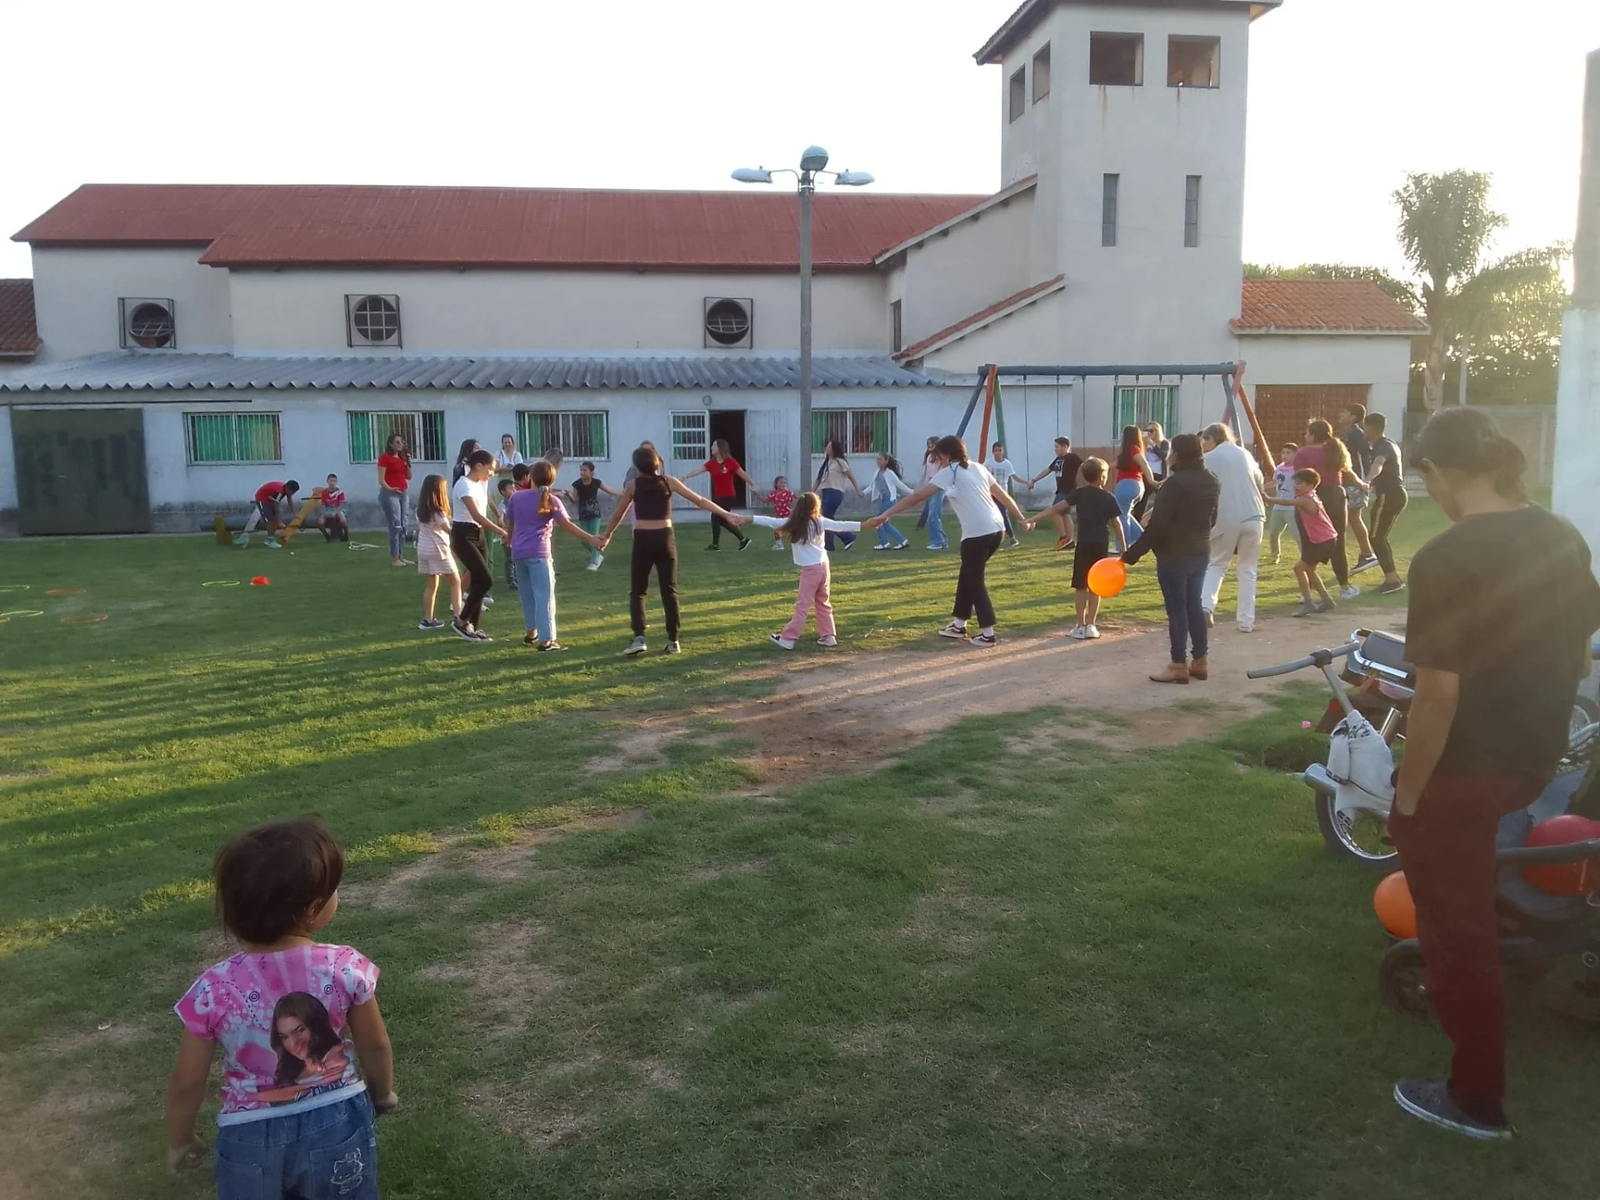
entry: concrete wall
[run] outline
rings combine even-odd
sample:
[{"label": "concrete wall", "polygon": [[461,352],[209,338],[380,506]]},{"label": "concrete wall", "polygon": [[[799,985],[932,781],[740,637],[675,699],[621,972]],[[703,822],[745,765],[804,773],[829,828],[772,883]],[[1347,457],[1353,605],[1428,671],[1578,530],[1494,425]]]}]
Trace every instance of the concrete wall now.
[{"label": "concrete wall", "polygon": [[906,345],[916,342],[1042,280],[1031,276],[1031,238],[1035,218],[1032,192],[1025,192],[908,250],[904,270],[904,324]]},{"label": "concrete wall", "polygon": [[1403,427],[1410,373],[1410,345],[1408,337],[1308,336],[1270,334],[1238,336],[1238,358],[1246,362],[1245,387],[1253,402],[1258,385],[1325,384],[1370,384],[1369,410],[1385,414],[1391,431],[1399,432]]},{"label": "concrete wall", "polygon": [[228,272],[199,265],[203,246],[169,248],[121,248],[36,247],[32,250],[36,320],[43,345],[35,362],[40,364],[120,349],[119,297],[142,297],[174,300],[177,349],[185,351],[227,350],[232,342]]},{"label": "concrete wall", "polygon": [[[243,271],[230,273],[236,344],[240,352],[309,353],[481,353],[502,352],[617,353],[643,349],[702,352],[704,301],[709,296],[753,299],[754,352],[794,351],[798,348],[799,292],[797,273],[694,273],[498,270],[346,270]],[[887,353],[890,324],[882,274],[875,272],[823,272],[814,279],[814,338],[819,350]],[[346,347],[345,294],[391,294],[399,296],[403,350]],[[705,352],[736,355],[749,351],[714,349]]]}]

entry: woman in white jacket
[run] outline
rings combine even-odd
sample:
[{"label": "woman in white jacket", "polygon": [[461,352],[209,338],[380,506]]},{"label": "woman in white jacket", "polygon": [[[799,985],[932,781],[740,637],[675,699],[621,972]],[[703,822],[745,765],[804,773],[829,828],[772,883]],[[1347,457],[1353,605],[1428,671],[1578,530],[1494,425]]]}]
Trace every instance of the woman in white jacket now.
[{"label": "woman in white jacket", "polygon": [[[901,479],[901,466],[892,455],[881,453],[877,457],[877,471],[871,483],[870,496],[876,503],[879,515],[885,512],[902,496],[911,494],[913,489]],[[909,544],[909,540],[890,524],[886,523],[878,529],[879,537],[874,550],[905,550]]]},{"label": "woman in white jacket", "polygon": [[1263,474],[1254,457],[1234,440],[1232,431],[1225,424],[1211,424],[1200,433],[1205,468],[1217,477],[1220,487],[1218,514],[1211,536],[1210,562],[1203,583],[1201,601],[1208,625],[1214,621],[1224,577],[1231,562],[1237,557],[1238,581],[1236,616],[1239,632],[1250,633],[1255,629],[1257,584],[1264,526]]},{"label": "woman in white jacket", "polygon": [[808,615],[814,610],[819,645],[830,648],[837,645],[830,591],[831,585],[830,563],[824,538],[831,533],[858,533],[861,527],[859,522],[843,522],[822,516],[822,500],[816,492],[806,492],[795,498],[789,518],[757,516],[734,518],[740,524],[752,523],[779,531],[789,539],[793,561],[800,569],[799,587],[793,614],[787,625],[779,632],[769,635],[772,642],[784,650],[793,650],[805,627]]}]

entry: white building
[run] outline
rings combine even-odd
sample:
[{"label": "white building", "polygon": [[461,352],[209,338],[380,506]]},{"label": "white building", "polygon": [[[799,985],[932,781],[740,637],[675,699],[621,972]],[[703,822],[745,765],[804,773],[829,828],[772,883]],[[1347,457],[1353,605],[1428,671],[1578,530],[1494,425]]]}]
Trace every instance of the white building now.
[{"label": "white building", "polygon": [[0,351],[37,343],[30,365],[0,369],[0,508],[25,533],[191,528],[217,511],[237,511],[261,481],[292,476],[309,486],[338,473],[362,520],[375,518],[375,452],[389,429],[401,429],[427,467],[443,469],[466,437],[494,449],[509,431],[528,456],[555,446],[617,478],[640,440],[652,439],[678,471],[704,460],[710,438],[724,437],[757,480],[809,480],[824,436],[843,439],[864,470],[882,449],[916,466],[925,437],[955,431],[982,365],[1131,366],[1126,378],[1051,372],[1004,380],[1006,432],[1018,465],[1040,471],[1059,432],[1081,446],[1108,446],[1130,420],[1193,429],[1224,414],[1221,379],[1158,373],[1158,365],[1243,362],[1270,440],[1355,398],[1399,422],[1417,321],[1365,283],[1242,282],[1241,245],[1249,28],[1276,0],[1028,1],[976,55],[1000,69],[1001,189],[987,197],[823,192],[816,197],[816,393],[811,446],[798,444],[798,206],[785,193],[240,186],[84,186],[15,235],[33,250],[32,341],[15,306],[0,305]]}]

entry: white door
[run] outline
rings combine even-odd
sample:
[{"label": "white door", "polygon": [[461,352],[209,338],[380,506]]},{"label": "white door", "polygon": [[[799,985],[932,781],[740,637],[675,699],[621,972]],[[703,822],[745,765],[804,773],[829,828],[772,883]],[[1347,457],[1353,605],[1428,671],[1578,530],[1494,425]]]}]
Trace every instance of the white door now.
[{"label": "white door", "polygon": [[[670,475],[681,478],[690,471],[702,466],[710,457],[709,434],[709,411],[702,409],[671,412],[671,447],[665,466]],[[708,496],[709,476],[701,476],[685,485]],[[688,502],[674,496],[674,506],[680,508],[693,508]]]},{"label": "white door", "polygon": [[746,446],[745,470],[757,482],[749,499],[751,508],[760,508],[765,497],[772,489],[772,484],[777,475],[789,476],[789,490],[798,492],[805,490],[807,485],[793,477],[789,467],[792,427],[798,421],[792,410],[748,410],[746,414],[745,434]]}]

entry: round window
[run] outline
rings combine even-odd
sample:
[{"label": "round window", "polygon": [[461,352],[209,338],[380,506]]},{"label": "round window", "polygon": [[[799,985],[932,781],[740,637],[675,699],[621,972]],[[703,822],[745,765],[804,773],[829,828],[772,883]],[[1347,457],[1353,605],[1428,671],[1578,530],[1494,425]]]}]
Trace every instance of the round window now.
[{"label": "round window", "polygon": [[750,330],[750,315],[744,305],[733,299],[721,299],[712,303],[707,310],[705,325],[707,335],[718,344],[726,346],[737,345],[748,337]]},{"label": "round window", "polygon": [[128,319],[128,335],[138,346],[145,348],[157,348],[170,346],[174,340],[175,326],[171,312],[163,305],[152,302],[144,302],[134,308]]},{"label": "round window", "polygon": [[388,297],[370,294],[357,301],[352,310],[352,321],[355,333],[367,343],[384,343],[395,339],[399,332],[399,319],[397,307]]}]

